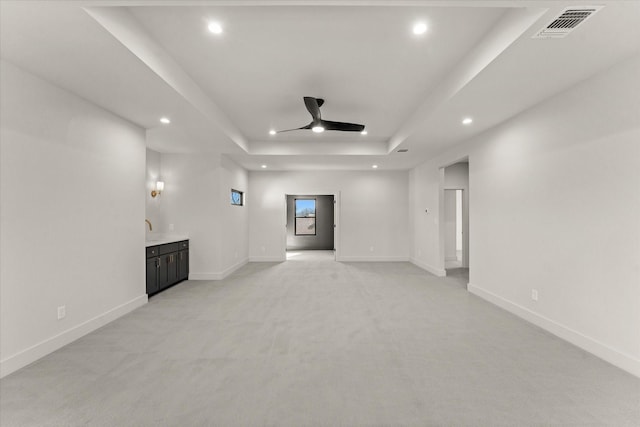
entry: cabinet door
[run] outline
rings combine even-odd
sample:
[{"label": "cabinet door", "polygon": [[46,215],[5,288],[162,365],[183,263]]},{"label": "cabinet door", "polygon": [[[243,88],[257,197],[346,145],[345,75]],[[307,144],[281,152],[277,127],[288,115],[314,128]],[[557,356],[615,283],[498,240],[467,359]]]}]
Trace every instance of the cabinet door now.
[{"label": "cabinet door", "polygon": [[149,295],[156,293],[159,289],[158,284],[158,257],[154,258],[150,258],[146,260],[146,293]]},{"label": "cabinet door", "polygon": [[179,253],[175,252],[167,255],[167,273],[168,285],[174,284],[178,282],[178,254]]},{"label": "cabinet door", "polygon": [[189,250],[181,250],[178,255],[178,280],[187,280],[189,271]]},{"label": "cabinet door", "polygon": [[169,255],[163,255],[158,258],[158,281],[159,291],[169,286],[168,265]]}]

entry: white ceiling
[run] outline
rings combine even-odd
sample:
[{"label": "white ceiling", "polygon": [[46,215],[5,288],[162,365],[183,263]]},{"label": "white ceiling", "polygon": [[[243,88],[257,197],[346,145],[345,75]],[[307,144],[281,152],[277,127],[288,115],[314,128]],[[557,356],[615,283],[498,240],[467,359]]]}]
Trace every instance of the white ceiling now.
[{"label": "white ceiling", "polygon": [[[0,56],[147,129],[148,147],[163,152],[224,152],[251,170],[267,164],[270,170],[369,169],[374,162],[384,169],[407,169],[491,127],[602,70],[640,52],[640,2],[597,2],[606,6],[563,40],[531,39],[532,35],[572,2],[558,1],[221,1],[13,1],[0,1]],[[303,96],[324,97],[323,119],[365,124],[369,134],[329,131],[319,134],[303,130],[270,136],[268,130],[296,128],[312,121],[302,101]],[[423,36],[412,35],[411,28],[416,21],[425,21],[430,29]],[[220,21],[225,31],[218,37],[206,30],[210,20]],[[461,126],[463,116],[474,117],[472,126]],[[160,125],[160,116],[170,116],[171,125]],[[400,147],[410,150],[405,155],[396,152]]]}]

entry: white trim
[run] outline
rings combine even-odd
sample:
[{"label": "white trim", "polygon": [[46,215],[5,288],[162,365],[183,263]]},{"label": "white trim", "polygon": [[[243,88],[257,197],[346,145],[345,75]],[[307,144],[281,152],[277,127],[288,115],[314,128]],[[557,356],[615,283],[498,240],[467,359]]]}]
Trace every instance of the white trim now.
[{"label": "white trim", "polygon": [[344,262],[408,262],[410,258],[406,257],[388,257],[380,256],[382,257],[370,256],[342,256],[335,261]]},{"label": "white trim", "polygon": [[551,333],[624,370],[640,378],[640,359],[635,358],[631,355],[623,353],[613,348],[608,345],[532,311],[469,282],[468,287],[469,292],[518,316]]},{"label": "white trim", "polygon": [[446,275],[446,270],[432,266],[412,257],[409,261],[413,264],[423,269],[436,276],[441,277],[445,277]]},{"label": "white trim", "polygon": [[229,267],[221,272],[197,273],[189,273],[188,280],[202,281],[217,280],[222,280],[224,279],[249,262],[249,259],[245,259]]},{"label": "white trim", "polygon": [[236,271],[241,268],[249,262],[248,258],[246,258],[231,266],[226,269],[221,273],[222,279],[226,278],[227,277]]},{"label": "white trim", "polygon": [[47,355],[84,336],[128,313],[144,305],[148,302],[148,296],[144,294],[109,310],[104,313],[97,316],[71,328],[0,361],[0,378],[4,377],[30,364]]},{"label": "white trim", "polygon": [[249,262],[285,262],[286,258],[283,259],[281,256],[274,257],[272,256],[252,256],[250,257],[249,258]]}]

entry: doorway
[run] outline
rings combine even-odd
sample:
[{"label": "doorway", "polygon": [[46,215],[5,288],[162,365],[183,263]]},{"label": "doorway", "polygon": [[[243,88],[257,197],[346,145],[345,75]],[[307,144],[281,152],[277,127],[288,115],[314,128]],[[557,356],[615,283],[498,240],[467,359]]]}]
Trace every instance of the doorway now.
[{"label": "doorway", "polygon": [[335,200],[334,195],[319,195],[298,194],[294,195],[286,195],[286,259],[311,260],[318,258],[325,260],[330,256],[335,261],[335,238],[334,234],[335,214]]},{"label": "doorway", "polygon": [[469,163],[467,158],[442,168],[441,194],[440,227],[440,265],[444,267],[445,275],[458,284],[466,287],[469,282],[470,269],[469,250],[469,214],[470,210],[469,197]]},{"label": "doorway", "polygon": [[463,189],[445,189],[445,195],[444,199],[445,209],[445,214],[444,218],[445,226],[445,269],[462,268],[464,263],[462,262],[463,254]]}]

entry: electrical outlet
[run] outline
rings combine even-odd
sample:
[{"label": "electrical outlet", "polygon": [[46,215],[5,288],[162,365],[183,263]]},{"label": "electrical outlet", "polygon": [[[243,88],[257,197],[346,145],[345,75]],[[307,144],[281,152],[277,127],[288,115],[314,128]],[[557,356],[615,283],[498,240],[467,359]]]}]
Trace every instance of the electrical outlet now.
[{"label": "electrical outlet", "polygon": [[63,319],[66,315],[66,307],[64,304],[63,306],[59,306],[57,309],[57,319],[59,320]]},{"label": "electrical outlet", "polygon": [[369,248],[370,252],[374,252],[374,246],[372,246]]},{"label": "electrical outlet", "polygon": [[266,249],[263,245],[261,248],[261,252],[264,252],[262,253],[266,252]]},{"label": "electrical outlet", "polygon": [[532,289],[531,292],[531,299],[535,301],[538,301],[538,291],[536,289]]},{"label": "electrical outlet", "polygon": [[168,227],[169,231],[174,231],[174,224],[169,224],[169,225]]}]

